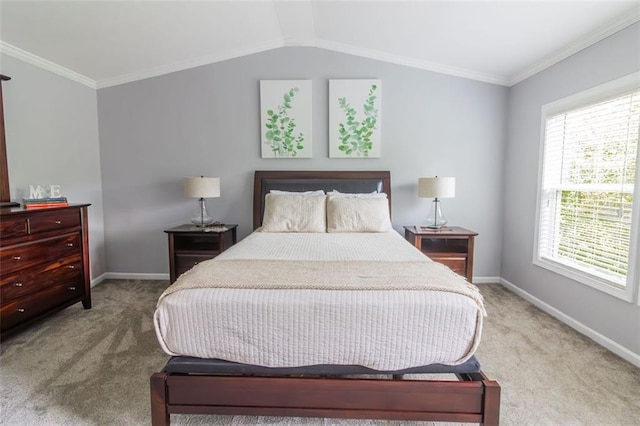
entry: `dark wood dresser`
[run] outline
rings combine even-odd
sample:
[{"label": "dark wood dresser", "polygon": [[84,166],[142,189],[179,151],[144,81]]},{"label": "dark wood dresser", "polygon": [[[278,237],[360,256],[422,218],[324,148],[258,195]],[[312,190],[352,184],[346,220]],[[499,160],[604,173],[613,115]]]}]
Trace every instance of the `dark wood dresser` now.
[{"label": "dark wood dresser", "polygon": [[77,204],[64,207],[28,210],[20,208],[0,208],[0,338],[3,338],[34,321],[81,301],[85,309],[91,309],[88,232],[87,209],[90,204]]}]

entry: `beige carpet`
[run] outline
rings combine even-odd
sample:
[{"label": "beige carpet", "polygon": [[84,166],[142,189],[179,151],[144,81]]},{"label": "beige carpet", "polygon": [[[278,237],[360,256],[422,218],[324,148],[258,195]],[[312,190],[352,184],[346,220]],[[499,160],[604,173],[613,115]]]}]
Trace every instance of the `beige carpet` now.
[{"label": "beige carpet", "polygon": [[[167,285],[167,281],[138,281],[115,280],[104,282],[93,289],[94,308],[86,312],[77,304],[7,340],[0,346],[0,425],[150,425],[149,390],[149,375],[161,369],[168,357],[159,349],[150,318],[157,298]],[[501,425],[640,425],[640,370],[542,312],[498,285],[479,285],[487,303],[488,315],[478,356],[487,375],[502,385]],[[171,424],[182,425],[431,425],[427,422],[360,421],[356,420],[173,415]]]}]

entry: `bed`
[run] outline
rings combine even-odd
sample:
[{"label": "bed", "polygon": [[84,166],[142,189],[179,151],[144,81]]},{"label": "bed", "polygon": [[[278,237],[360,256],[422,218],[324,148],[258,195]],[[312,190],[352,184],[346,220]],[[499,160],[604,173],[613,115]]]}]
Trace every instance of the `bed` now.
[{"label": "bed", "polygon": [[[188,272],[162,295],[153,321],[163,350],[173,356],[164,368],[151,376],[152,424],[169,425],[171,413],[197,413],[362,418],[469,422],[498,425],[500,386],[483,375],[474,353],[480,338],[483,311],[481,301],[470,284],[450,283],[449,270],[429,260],[394,232],[343,234],[340,222],[331,221],[331,208],[346,208],[361,203],[386,204],[388,217],[391,193],[389,172],[256,171],[254,181],[254,233],[219,257]],[[328,232],[281,233],[279,229],[268,233],[272,225],[274,200],[299,199],[298,193],[317,190],[341,193],[325,200]],[[457,380],[405,380],[405,374],[446,374],[454,374]],[[252,280],[263,282],[278,270],[276,287],[256,288]],[[296,196],[272,195],[277,191],[295,192]],[[228,288],[227,281],[243,284],[236,288]],[[321,287],[299,287],[299,281]],[[413,278],[403,281],[403,277],[426,277],[418,282]],[[368,195],[343,197],[344,193]],[[385,193],[384,201],[378,196],[370,193]],[[321,201],[309,196],[315,206]],[[322,274],[322,283],[313,281]],[[393,288],[387,288],[393,276]]]}]

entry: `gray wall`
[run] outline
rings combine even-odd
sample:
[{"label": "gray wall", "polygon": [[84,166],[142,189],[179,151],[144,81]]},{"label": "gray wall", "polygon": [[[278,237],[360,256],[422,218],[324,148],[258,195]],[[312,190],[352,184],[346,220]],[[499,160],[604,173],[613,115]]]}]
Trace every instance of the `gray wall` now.
[{"label": "gray wall", "polygon": [[[98,106],[104,206],[107,270],[113,273],[168,273],[167,241],[163,230],[186,222],[197,201],[182,196],[182,177],[201,175],[221,177],[221,198],[208,200],[209,213],[220,221],[239,224],[239,236],[244,237],[252,230],[252,171],[263,169],[320,170],[390,170],[392,175],[393,223],[396,228],[423,223],[431,200],[417,199],[417,178],[423,176],[448,175],[457,177],[457,198],[443,200],[443,209],[450,222],[479,232],[476,249],[475,275],[497,277],[500,273],[503,152],[506,134],[505,123],[508,89],[504,87],[415,69],[314,48],[284,48],[122,85],[98,90]],[[339,78],[382,78],[382,157],[378,159],[328,159],[328,80]],[[259,83],[260,79],[310,79],[313,83],[313,159],[260,159]]]},{"label": "gray wall", "polygon": [[640,70],[640,24],[636,23],[511,88],[509,99],[509,125],[505,168],[504,219],[502,258],[502,277],[531,295],[584,325],[636,354],[640,354],[640,308],[634,303],[626,302],[532,264],[536,205],[536,198],[542,105],[628,74]]},{"label": "gray wall", "polygon": [[9,176],[12,199],[19,200],[28,195],[28,185],[33,184],[60,184],[63,193],[72,203],[90,203],[89,212],[89,236],[92,279],[105,273],[103,218],[97,112],[97,97],[96,90],[0,53],[1,72],[11,77],[10,81],[3,83],[3,90]]},{"label": "gray wall", "polygon": [[[635,24],[511,88],[512,89],[313,48],[285,48],[110,88],[97,91],[1,54],[1,71],[15,78],[5,86],[6,121],[12,193],[16,199],[30,183],[59,183],[72,202],[90,202],[90,236],[93,278],[107,272],[129,274],[167,274],[168,266],[165,229],[185,222],[196,202],[182,196],[182,177],[193,175],[219,176],[222,180],[222,197],[207,202],[216,219],[239,224],[241,238],[251,231],[252,172],[257,169],[391,169],[393,188],[393,221],[396,229],[423,221],[431,201],[416,198],[417,177],[439,174],[457,176],[457,198],[443,200],[443,207],[451,222],[478,231],[475,276],[502,278],[557,312],[597,333],[623,350],[640,354],[640,308],[533,265],[532,260],[541,105],[640,69],[640,24]],[[383,90],[383,150],[381,159],[348,160],[328,159],[328,80],[332,78],[381,78]],[[314,159],[260,160],[259,79],[309,79],[313,81]]]}]

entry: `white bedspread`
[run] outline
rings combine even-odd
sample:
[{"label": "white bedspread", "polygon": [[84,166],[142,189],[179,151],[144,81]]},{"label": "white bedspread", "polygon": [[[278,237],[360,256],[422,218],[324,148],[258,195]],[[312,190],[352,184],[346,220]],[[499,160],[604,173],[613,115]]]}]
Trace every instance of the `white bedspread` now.
[{"label": "white bedspread", "polygon": [[[161,346],[168,354],[222,359],[250,364],[278,367],[324,364],[361,365],[380,370],[393,370],[435,363],[455,365],[463,362],[473,354],[480,339],[483,310],[481,299],[457,291],[409,290],[343,290],[275,288],[252,289],[234,288],[229,287],[207,288],[171,289],[159,302],[154,317],[156,332]],[[218,262],[233,259],[324,262],[350,261],[381,262],[432,262],[394,231],[387,233],[337,234],[328,233],[292,234],[255,232],[211,261],[204,262],[179,278],[173,286],[177,286]],[[279,262],[255,262],[271,268]],[[270,271],[275,282],[278,278],[278,270]],[[460,279],[460,286],[469,286]]]}]

